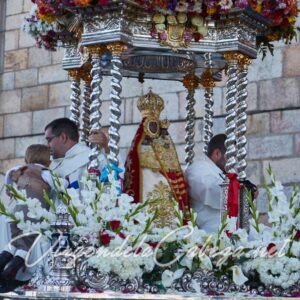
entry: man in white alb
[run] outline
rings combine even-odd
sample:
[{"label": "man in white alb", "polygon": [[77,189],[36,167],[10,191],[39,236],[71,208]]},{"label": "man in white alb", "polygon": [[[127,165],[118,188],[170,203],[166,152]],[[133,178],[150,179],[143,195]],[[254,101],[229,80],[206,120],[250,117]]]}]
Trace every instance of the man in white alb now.
[{"label": "man in white alb", "polygon": [[[84,144],[78,143],[79,138],[78,129],[75,123],[67,118],[60,118],[62,119],[57,119],[48,124],[45,128],[45,138],[48,144],[52,158],[50,169],[55,172],[59,176],[68,179],[70,183],[70,187],[79,188],[81,178],[85,172],[86,173],[89,161],[90,148]],[[105,153],[108,153],[108,139],[102,131],[92,132],[89,138],[90,142],[99,145],[102,151],[98,158],[99,164],[99,169],[100,173],[107,163]]]},{"label": "man in white alb", "polygon": [[186,170],[185,174],[189,189],[189,195],[190,205],[197,213],[197,225],[202,229],[209,233],[212,232],[217,232],[220,224],[220,205],[221,189],[220,185],[223,181],[226,161],[225,156],[226,149],[225,146],[226,134],[219,134],[212,138],[208,145],[207,156],[204,156],[202,160],[194,161]]},{"label": "man in white alb", "polygon": [[[74,122],[67,118],[59,118],[49,123],[45,128],[45,138],[48,144],[52,158],[50,169],[60,177],[65,178],[69,181],[69,186],[78,189],[80,186],[81,178],[85,173],[86,175],[89,162],[89,155],[91,150],[88,146],[79,143],[79,138],[78,127]],[[106,154],[108,151],[108,140],[105,134],[101,130],[91,133],[89,138],[89,142],[96,144],[102,149],[98,159],[99,173],[107,164]],[[0,277],[0,292],[6,292],[13,289],[17,286],[29,280],[34,272],[35,267],[19,270],[16,277],[17,281],[12,283],[11,287],[2,286],[2,281]],[[0,250],[4,249],[6,245],[10,242],[10,234],[9,225],[4,217],[0,216],[0,225],[5,234],[0,239]],[[35,261],[35,257],[40,257],[44,251],[40,246],[35,246],[30,260]],[[48,250],[47,244],[44,249]]]}]

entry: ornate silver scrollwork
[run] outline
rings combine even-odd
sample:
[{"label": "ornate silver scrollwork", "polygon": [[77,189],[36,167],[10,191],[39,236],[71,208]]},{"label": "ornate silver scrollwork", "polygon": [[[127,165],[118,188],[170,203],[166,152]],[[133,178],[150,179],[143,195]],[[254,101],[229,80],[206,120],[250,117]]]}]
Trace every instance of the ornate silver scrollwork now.
[{"label": "ornate silver scrollwork", "polygon": [[69,220],[70,215],[66,206],[61,204],[57,207],[56,214],[56,220],[51,226],[55,232],[52,236],[52,242],[53,252],[49,255],[48,263],[50,268],[50,272],[46,277],[44,282],[42,286],[38,287],[39,290],[46,291],[69,292],[75,284],[75,279],[73,275],[73,271],[75,267],[75,258],[71,255],[66,255],[61,251],[66,249],[70,247],[71,241],[69,231],[74,226]]},{"label": "ornate silver scrollwork", "polygon": [[118,166],[119,162],[119,157],[118,159],[119,151],[119,144],[120,136],[119,132],[120,126],[120,120],[121,112],[120,107],[121,103],[121,99],[120,95],[122,90],[121,82],[122,80],[122,76],[121,72],[122,66],[121,53],[127,48],[125,44],[119,43],[112,43],[114,44],[108,45],[108,49],[112,52],[112,66],[111,73],[112,77],[111,84],[111,99],[110,110],[111,114],[110,116],[109,139],[109,144],[108,144],[110,152],[108,157],[110,162]]},{"label": "ornate silver scrollwork", "polygon": [[210,293],[219,294],[217,293],[236,292],[245,292],[250,289],[246,285],[238,286],[233,283],[227,276],[223,275],[218,279],[212,271],[204,270],[199,270],[192,273],[188,272],[183,275],[179,280],[172,285],[172,289],[181,292],[189,292],[194,293],[196,292],[195,287],[194,289],[195,284],[199,286],[199,290],[205,294]]},{"label": "ornate silver scrollwork", "polygon": [[87,261],[85,257],[82,257],[76,261],[76,265],[75,270],[79,282],[82,283],[89,288],[94,289],[97,291],[103,291],[108,290],[117,292],[130,293],[137,293],[141,294],[146,293],[151,293],[155,294],[158,293],[158,288],[155,286],[151,286],[143,282],[142,278],[136,278],[128,280],[121,279],[118,275],[110,273],[102,273],[96,269],[89,266]]}]

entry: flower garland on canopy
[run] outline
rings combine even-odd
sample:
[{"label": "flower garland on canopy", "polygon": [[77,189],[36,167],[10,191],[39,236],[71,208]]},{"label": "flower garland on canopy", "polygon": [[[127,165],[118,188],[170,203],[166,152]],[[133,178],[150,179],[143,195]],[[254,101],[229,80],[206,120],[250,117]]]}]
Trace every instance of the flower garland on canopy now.
[{"label": "flower garland on canopy", "polygon": [[[152,37],[158,32],[159,37],[163,39],[163,26],[167,24],[171,24],[186,23],[187,29],[185,33],[185,37],[186,41],[198,41],[205,36],[205,29],[203,29],[203,20],[210,18],[217,19],[229,13],[232,9],[236,8],[243,9],[249,7],[256,12],[260,14],[265,18],[270,21],[270,29],[268,35],[262,39],[258,39],[258,43],[267,43],[283,39],[287,43],[291,41],[296,35],[295,26],[296,18],[298,14],[297,0],[135,0],[138,4],[143,6],[154,14],[153,20],[155,24],[154,29],[151,33]],[[114,0],[32,0],[37,6],[37,10],[35,15],[35,19],[29,19],[28,22],[32,23],[38,20],[52,24],[60,17],[69,13],[68,9],[72,7],[103,6],[112,2],[118,2]]]},{"label": "flower garland on canopy", "polygon": [[[264,37],[258,37],[258,45],[264,44],[267,45],[271,42],[279,40],[283,40],[288,44],[296,35],[296,31],[295,24],[298,13],[297,0],[135,0],[138,4],[143,6],[149,11],[153,13],[153,28],[150,34],[154,37],[158,36],[163,41],[166,37],[165,26],[175,24],[184,24],[186,28],[184,34],[184,40],[187,42],[201,40],[206,34],[206,29],[204,25],[205,19],[210,18],[217,19],[229,13],[232,9],[236,8],[243,9],[249,7],[256,12],[265,18],[270,21],[269,30],[268,34]],[[103,6],[112,2],[117,2],[117,0],[31,0],[36,5],[35,12],[27,21],[30,24],[37,24],[35,30],[26,30],[37,39],[39,45],[44,45],[47,50],[54,50],[57,38],[53,37],[55,31],[45,35],[40,24],[41,23],[53,26],[61,16],[70,14],[70,8],[74,7]],[[36,34],[40,30],[40,35]],[[50,43],[54,47],[49,47]]]}]

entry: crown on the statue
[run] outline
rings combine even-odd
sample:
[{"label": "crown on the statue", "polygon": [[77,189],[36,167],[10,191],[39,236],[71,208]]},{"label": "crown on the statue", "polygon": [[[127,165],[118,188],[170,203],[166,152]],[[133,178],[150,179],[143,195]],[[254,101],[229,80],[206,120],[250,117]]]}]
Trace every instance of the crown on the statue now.
[{"label": "crown on the statue", "polygon": [[159,118],[161,112],[164,108],[164,102],[162,98],[158,95],[153,93],[151,89],[146,95],[140,97],[138,100],[137,106],[143,117],[154,117]]}]

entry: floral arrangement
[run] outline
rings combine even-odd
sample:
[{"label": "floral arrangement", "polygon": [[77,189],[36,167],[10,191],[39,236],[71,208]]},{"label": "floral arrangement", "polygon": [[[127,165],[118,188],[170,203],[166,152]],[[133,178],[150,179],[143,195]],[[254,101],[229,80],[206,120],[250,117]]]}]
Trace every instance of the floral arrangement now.
[{"label": "floral arrangement", "polygon": [[[251,227],[249,233],[244,229],[237,228],[237,218],[224,216],[217,233],[207,233],[196,226],[196,213],[192,211],[190,220],[185,224],[182,212],[174,202],[175,216],[174,226],[165,227],[161,228],[156,222],[158,212],[155,205],[160,199],[148,199],[145,203],[135,204],[130,196],[124,194],[120,194],[113,176],[109,175],[110,188],[106,188],[102,185],[94,182],[88,178],[83,179],[84,188],[79,192],[73,189],[63,190],[59,194],[61,201],[67,206],[73,226],[70,233],[85,241],[97,250],[88,260],[89,265],[103,273],[113,273],[124,279],[142,278],[145,283],[156,284],[161,292],[168,292],[187,273],[192,273],[198,270],[205,270],[211,272],[218,278],[225,275],[229,278],[238,286],[248,285],[250,289],[259,285],[267,286],[275,286],[283,290],[296,287],[299,293],[300,273],[300,197],[298,189],[294,188],[291,195],[288,199],[283,190],[283,186],[278,182],[269,167],[271,186],[266,186],[269,204],[268,218],[271,226],[267,226],[259,222],[259,213],[256,209],[249,192],[248,196],[252,217],[250,221]],[[40,219],[39,224],[24,220],[22,213],[12,214],[0,202],[0,213],[5,215],[13,221],[18,223],[18,227],[25,232],[36,230],[42,232],[45,237],[50,237],[55,215],[56,207],[51,199],[44,197],[50,207],[50,211],[43,209],[37,199],[27,199],[24,194],[10,187],[10,191],[14,198],[20,202],[27,205],[30,217]],[[192,287],[195,292],[201,293],[199,282],[191,281]],[[120,248],[125,249],[124,255],[114,255],[115,250]],[[59,181],[55,182],[59,187]]]},{"label": "floral arrangement", "polygon": [[54,17],[47,18],[40,14],[37,5],[34,5],[31,10],[29,15],[24,21],[22,25],[22,30],[30,35],[36,40],[36,44],[39,48],[43,47],[48,50],[55,51],[56,49],[58,38],[57,34],[58,28],[58,23],[54,21]]},{"label": "floral arrangement", "polygon": [[[136,0],[138,4],[143,6],[149,11],[153,13],[153,26],[150,33],[152,37],[158,37],[163,44],[168,37],[168,32],[167,28],[170,26],[179,25],[179,30],[185,44],[181,45],[182,46],[192,41],[198,41],[205,37],[207,30],[205,26],[205,19],[210,18],[217,19],[227,14],[234,8],[243,9],[249,7],[256,12],[265,18],[270,21],[269,32],[266,36],[258,38],[258,45],[268,46],[272,52],[271,42],[279,40],[283,40],[288,44],[296,35],[296,31],[295,24],[298,13],[297,0],[279,0],[277,1],[269,0],[184,0]],[[57,41],[56,32],[57,21],[63,16],[72,14],[70,9],[74,7],[103,6],[114,1],[110,0],[59,0],[55,1],[49,0],[32,0],[35,5],[33,13],[26,21],[25,30],[35,38],[39,46],[43,45],[46,49],[53,50]]]}]

